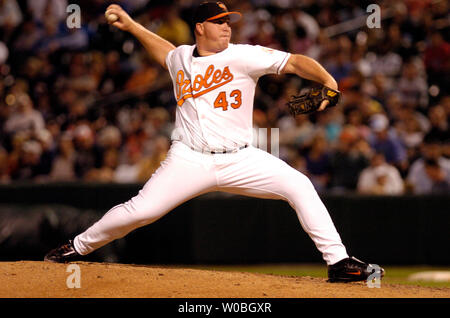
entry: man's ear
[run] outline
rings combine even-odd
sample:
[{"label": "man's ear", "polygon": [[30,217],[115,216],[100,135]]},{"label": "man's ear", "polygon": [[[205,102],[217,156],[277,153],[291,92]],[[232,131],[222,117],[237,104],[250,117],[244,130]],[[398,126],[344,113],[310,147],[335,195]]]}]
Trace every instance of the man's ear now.
[{"label": "man's ear", "polygon": [[204,27],[203,23],[197,23],[195,27],[195,32],[199,35],[203,35],[204,31]]}]

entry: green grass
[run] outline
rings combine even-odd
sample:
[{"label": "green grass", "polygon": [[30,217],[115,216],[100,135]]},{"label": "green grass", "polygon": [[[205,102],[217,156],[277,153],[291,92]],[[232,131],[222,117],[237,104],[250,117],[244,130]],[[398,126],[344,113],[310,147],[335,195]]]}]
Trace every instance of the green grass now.
[{"label": "green grass", "polygon": [[[247,272],[289,276],[306,276],[327,278],[327,270],[325,265],[307,264],[287,264],[283,265],[275,264],[265,264],[263,265],[206,265],[188,266],[192,268],[212,270],[225,271]],[[381,283],[410,285],[428,287],[450,288],[450,282],[412,281],[408,280],[408,276],[415,273],[425,271],[450,271],[449,267],[415,266],[384,266],[386,273]]]}]

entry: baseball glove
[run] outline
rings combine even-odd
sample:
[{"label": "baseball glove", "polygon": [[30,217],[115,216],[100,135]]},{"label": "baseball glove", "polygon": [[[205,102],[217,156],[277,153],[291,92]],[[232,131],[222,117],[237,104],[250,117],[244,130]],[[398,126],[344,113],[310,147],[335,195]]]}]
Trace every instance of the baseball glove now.
[{"label": "baseball glove", "polygon": [[287,104],[290,113],[294,116],[301,114],[308,114],[312,113],[316,111],[320,108],[322,101],[327,100],[329,101],[329,105],[326,107],[331,107],[336,106],[339,100],[341,93],[326,86],[322,86],[318,87],[308,87],[301,91],[299,95],[293,95],[290,99]]}]

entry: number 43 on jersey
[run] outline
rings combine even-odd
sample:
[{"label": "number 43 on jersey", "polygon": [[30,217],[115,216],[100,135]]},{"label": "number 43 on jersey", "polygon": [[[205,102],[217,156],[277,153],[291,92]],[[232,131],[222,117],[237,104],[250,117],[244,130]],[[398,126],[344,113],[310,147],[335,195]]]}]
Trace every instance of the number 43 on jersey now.
[{"label": "number 43 on jersey", "polygon": [[[228,110],[228,106],[230,106],[235,109],[239,108],[241,106],[242,102],[241,91],[239,90],[233,90],[228,97],[226,92],[224,91],[220,92],[216,98],[214,102],[214,108],[220,108],[224,111]],[[230,101],[231,103],[228,102]]]}]

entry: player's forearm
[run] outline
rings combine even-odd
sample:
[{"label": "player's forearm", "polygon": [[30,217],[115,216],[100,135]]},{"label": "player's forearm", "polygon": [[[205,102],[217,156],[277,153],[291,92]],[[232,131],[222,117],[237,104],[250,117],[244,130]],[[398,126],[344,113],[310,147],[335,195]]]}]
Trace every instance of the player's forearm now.
[{"label": "player's forearm", "polygon": [[136,37],[146,50],[150,56],[152,56],[159,64],[165,68],[167,68],[165,61],[167,55],[171,50],[176,49],[174,45],[156,34],[148,30],[140,24],[136,22],[132,26],[129,31],[132,35]]},{"label": "player's forearm", "polygon": [[292,73],[297,75],[303,78],[314,81],[336,90],[338,89],[337,83],[333,77],[327,72],[323,66],[313,59],[303,55],[296,54],[292,54],[283,71],[283,73]]}]

